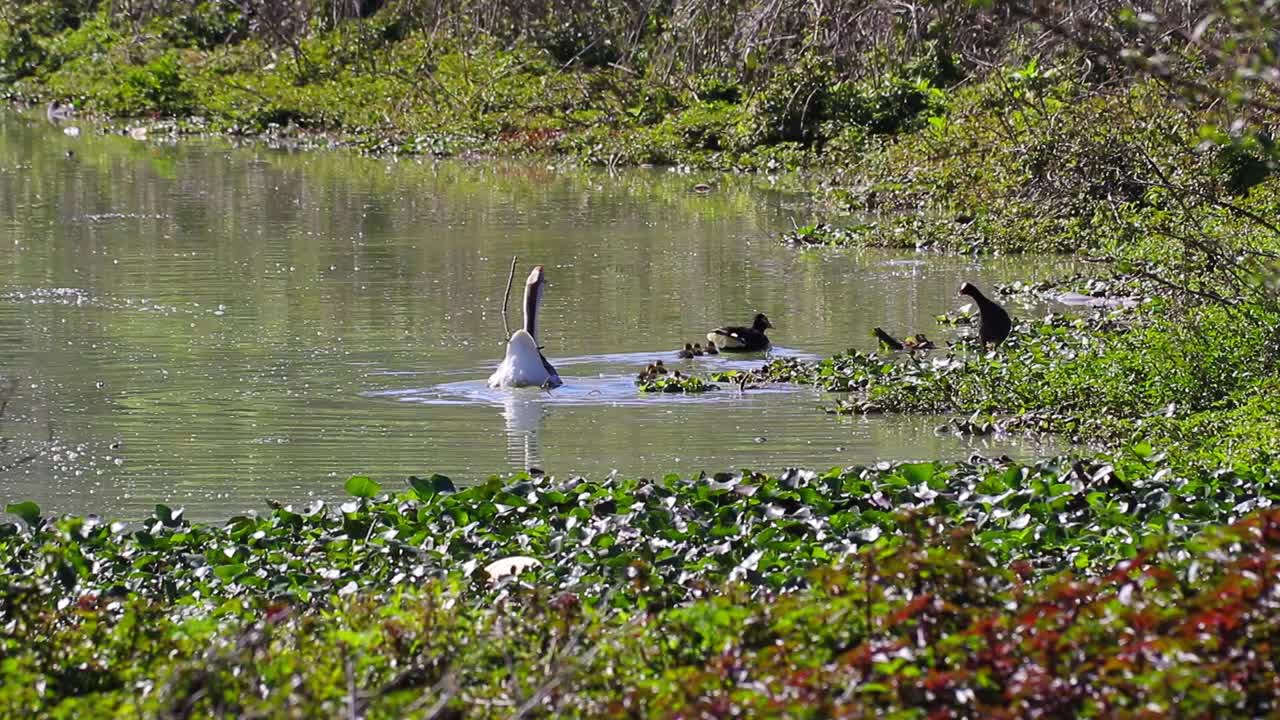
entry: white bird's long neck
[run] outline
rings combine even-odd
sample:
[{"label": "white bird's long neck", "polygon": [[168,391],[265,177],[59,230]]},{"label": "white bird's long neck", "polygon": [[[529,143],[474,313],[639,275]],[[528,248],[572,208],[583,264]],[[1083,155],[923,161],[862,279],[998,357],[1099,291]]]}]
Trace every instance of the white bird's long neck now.
[{"label": "white bird's long neck", "polygon": [[536,316],[540,299],[540,284],[526,284],[524,312],[524,330],[536,339]]}]

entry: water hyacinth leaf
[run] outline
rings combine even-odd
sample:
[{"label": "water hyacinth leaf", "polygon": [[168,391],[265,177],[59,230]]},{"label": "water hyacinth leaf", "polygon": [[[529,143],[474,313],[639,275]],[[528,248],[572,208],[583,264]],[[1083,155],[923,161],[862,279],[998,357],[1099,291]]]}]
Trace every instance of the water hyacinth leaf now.
[{"label": "water hyacinth leaf", "polygon": [[216,566],[213,570],[214,574],[222,580],[229,582],[248,571],[248,567],[242,563],[233,563]]},{"label": "water hyacinth leaf", "polygon": [[40,519],[41,511],[39,505],[31,501],[22,501],[24,502],[11,503],[6,506],[6,511],[16,515],[28,525],[34,528],[38,525]]},{"label": "water hyacinth leaf", "polygon": [[424,501],[429,500],[438,495],[457,493],[456,487],[449,477],[439,474],[433,474],[428,478],[424,479],[412,475],[408,480],[409,484],[419,499]]},{"label": "water hyacinth leaf", "polygon": [[899,470],[908,481],[913,485],[919,485],[924,484],[932,479],[936,471],[936,466],[932,463],[911,463],[900,465]]},{"label": "water hyacinth leaf", "polygon": [[528,505],[527,499],[511,492],[503,491],[495,495],[493,499],[493,503],[513,507],[524,507]]},{"label": "water hyacinth leaf", "polygon": [[351,476],[346,482],[345,487],[346,492],[353,497],[370,499],[375,497],[381,492],[381,486],[370,478],[362,475]]},{"label": "water hyacinth leaf", "polygon": [[164,504],[156,504],[152,513],[154,518],[167,527],[177,527],[182,524],[182,517],[184,509],[180,508],[176,511]]}]

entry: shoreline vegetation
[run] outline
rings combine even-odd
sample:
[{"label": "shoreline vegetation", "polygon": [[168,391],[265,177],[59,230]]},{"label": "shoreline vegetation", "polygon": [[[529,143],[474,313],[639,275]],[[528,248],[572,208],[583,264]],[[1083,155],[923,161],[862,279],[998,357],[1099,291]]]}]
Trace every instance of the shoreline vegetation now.
[{"label": "shoreline vegetation", "polygon": [[[193,524],[163,505],[142,523],[44,515],[34,503],[11,502],[0,536],[0,712],[14,717],[603,717],[860,716],[941,717],[1273,715],[1279,711],[1280,593],[1280,276],[1280,10],[1227,1],[1144,6],[1113,0],[1082,6],[948,0],[933,3],[659,2],[464,0],[18,0],[0,5],[0,87],[9,101],[162,132],[314,137],[377,153],[547,155],[603,166],[676,165],[709,172],[807,173],[825,214],[779,238],[801,252],[874,246],[971,253],[1075,253],[1097,271],[1055,283],[990,288],[999,303],[1072,296],[1083,301],[1056,315],[1017,318],[1011,337],[994,352],[967,340],[925,352],[844,353],[814,364],[780,359],[750,373],[667,379],[644,390],[669,392],[792,381],[831,390],[830,413],[930,412],[954,417],[945,432],[1047,432],[1081,443],[1071,455],[1027,464],[981,457],[765,476],[751,471],[696,478],[558,478],[523,473],[463,488],[434,475],[395,490],[356,476],[341,506],[280,507],[214,524]],[[519,575],[491,577],[505,563]]]}]

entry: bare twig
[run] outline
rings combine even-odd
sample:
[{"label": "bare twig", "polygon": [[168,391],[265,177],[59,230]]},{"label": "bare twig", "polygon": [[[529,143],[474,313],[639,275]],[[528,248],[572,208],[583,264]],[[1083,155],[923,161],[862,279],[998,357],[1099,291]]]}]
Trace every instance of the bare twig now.
[{"label": "bare twig", "polygon": [[[458,690],[457,675],[456,669],[451,666],[429,691],[421,696],[408,706],[405,714],[411,714],[422,708],[427,707],[426,711],[422,713],[421,717],[428,718],[435,718],[457,694]],[[434,698],[434,702],[429,705],[426,704]]]},{"label": "bare twig", "polygon": [[358,720],[360,714],[357,709],[358,705],[356,686],[352,659],[349,655],[345,662],[345,672],[347,683],[348,696],[347,699],[347,714],[348,720]]},{"label": "bare twig", "polygon": [[[574,654],[581,645],[589,626],[585,620],[576,629],[563,648],[556,652],[563,659],[558,659],[554,670],[532,694],[529,698],[519,705],[514,713],[510,716],[511,720],[518,720],[525,717],[542,706],[560,684],[571,677],[574,673],[590,666],[597,654],[604,649],[607,643],[643,621],[644,613],[637,613],[625,623],[597,640],[595,644],[582,654]],[[607,608],[618,587],[614,585],[599,599],[598,607]],[[609,613],[610,618],[616,617],[618,612]]]},{"label": "bare twig", "polygon": [[513,256],[506,286],[502,308],[502,317],[504,325],[505,337],[509,339],[511,336],[508,319],[508,309],[509,297],[515,274],[518,256]]}]

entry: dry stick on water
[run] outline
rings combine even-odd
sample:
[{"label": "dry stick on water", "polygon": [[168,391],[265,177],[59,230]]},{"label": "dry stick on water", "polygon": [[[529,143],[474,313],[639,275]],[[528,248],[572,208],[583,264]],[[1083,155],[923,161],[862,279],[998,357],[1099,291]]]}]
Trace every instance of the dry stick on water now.
[{"label": "dry stick on water", "polygon": [[507,310],[508,310],[509,297],[515,274],[518,256],[513,256],[506,286],[502,308],[502,318],[504,323],[505,339],[510,339],[511,333],[509,326]]}]

